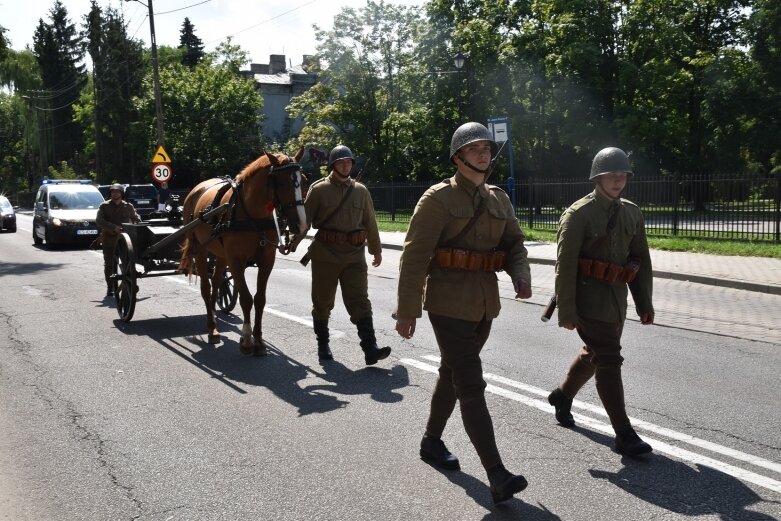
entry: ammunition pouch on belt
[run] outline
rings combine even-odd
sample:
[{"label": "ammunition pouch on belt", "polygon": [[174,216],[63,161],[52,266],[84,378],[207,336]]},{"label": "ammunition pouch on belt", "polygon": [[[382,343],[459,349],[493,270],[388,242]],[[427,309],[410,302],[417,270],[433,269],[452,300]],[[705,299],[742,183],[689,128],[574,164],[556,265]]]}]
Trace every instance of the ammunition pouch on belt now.
[{"label": "ammunition pouch on belt", "polygon": [[437,248],[435,251],[435,258],[436,262],[441,268],[462,270],[472,272],[484,271],[489,272],[503,271],[506,253],[499,250],[484,252],[454,248]]},{"label": "ammunition pouch on belt", "polygon": [[582,257],[578,259],[579,271],[580,275],[604,281],[610,283],[629,283],[634,280],[639,270],[640,264],[640,260],[636,258],[630,258],[627,264],[623,266],[593,259]]},{"label": "ammunition pouch on belt", "polygon": [[342,232],[324,229],[320,229],[316,234],[316,238],[328,244],[336,244],[340,245],[349,244],[356,247],[362,246],[366,242],[368,234],[367,234],[366,230],[359,230],[351,232]]}]

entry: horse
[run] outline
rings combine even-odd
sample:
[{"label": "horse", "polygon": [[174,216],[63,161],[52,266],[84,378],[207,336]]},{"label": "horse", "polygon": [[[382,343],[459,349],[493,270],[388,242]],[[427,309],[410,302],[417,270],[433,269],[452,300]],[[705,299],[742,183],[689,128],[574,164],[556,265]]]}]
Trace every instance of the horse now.
[{"label": "horse", "polygon": [[[268,346],[262,338],[262,314],[266,301],[267,282],[275,262],[277,249],[284,254],[290,253],[290,245],[281,243],[286,224],[295,236],[303,236],[307,227],[303,203],[306,193],[305,178],[298,163],[304,153],[303,146],[293,158],[281,153],[272,154],[266,151],[232,179],[228,177],[205,180],[192,189],[185,199],[183,207],[183,229],[198,219],[201,224],[191,224],[182,243],[182,252],[178,270],[186,274],[200,276],[201,295],[206,306],[209,343],[220,343],[220,338],[215,319],[215,306],[227,267],[233,277],[243,315],[243,321],[239,346],[243,354],[266,355]],[[245,269],[254,260],[258,268],[256,295],[252,296],[245,279]],[[254,329],[251,318],[253,304],[255,309]],[[280,216],[287,220],[280,226]],[[214,263],[210,271],[210,256]]]}]

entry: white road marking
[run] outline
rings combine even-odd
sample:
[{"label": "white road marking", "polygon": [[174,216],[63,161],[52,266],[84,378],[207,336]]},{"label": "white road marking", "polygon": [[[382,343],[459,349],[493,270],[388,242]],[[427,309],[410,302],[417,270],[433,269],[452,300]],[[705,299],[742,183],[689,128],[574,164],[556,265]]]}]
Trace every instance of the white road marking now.
[{"label": "white road marking", "polygon": [[[657,439],[647,438],[655,451],[667,454],[682,460],[707,466],[739,479],[749,482],[770,490],[781,493],[781,481],[776,480],[682,448],[674,446]],[[778,472],[781,466],[774,462],[665,428],[634,418],[629,418],[635,427],[656,433],[666,437],[687,443],[764,468]],[[553,408],[545,401],[532,398],[504,388],[488,384],[486,391],[518,402],[553,415]],[[483,376],[488,381],[495,381],[540,396],[548,397],[549,391],[538,388],[500,376],[487,373]],[[613,436],[614,432],[611,425],[588,416],[573,412],[573,416],[579,424],[586,425],[594,430]],[[403,358],[400,362],[434,374],[438,374],[438,367],[413,359]],[[604,409],[576,400],[572,406],[605,416]],[[439,363],[439,357],[428,355],[421,358]]]}]

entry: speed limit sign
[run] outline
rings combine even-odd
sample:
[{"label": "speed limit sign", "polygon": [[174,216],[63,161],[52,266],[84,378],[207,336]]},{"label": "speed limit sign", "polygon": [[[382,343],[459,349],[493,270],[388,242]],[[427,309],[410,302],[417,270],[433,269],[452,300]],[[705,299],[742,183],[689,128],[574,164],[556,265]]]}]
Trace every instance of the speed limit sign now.
[{"label": "speed limit sign", "polygon": [[152,174],[152,180],[159,184],[166,183],[170,181],[173,175],[170,165],[165,163],[158,163],[153,165]]}]

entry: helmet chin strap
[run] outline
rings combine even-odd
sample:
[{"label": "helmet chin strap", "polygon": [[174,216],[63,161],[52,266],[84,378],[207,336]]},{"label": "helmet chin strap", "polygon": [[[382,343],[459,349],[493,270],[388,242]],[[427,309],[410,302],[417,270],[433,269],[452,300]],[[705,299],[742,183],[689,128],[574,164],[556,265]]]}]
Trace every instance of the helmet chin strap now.
[{"label": "helmet chin strap", "polygon": [[460,161],[469,168],[474,171],[481,174],[486,175],[490,175],[493,168],[493,160],[486,169],[481,169],[473,165],[467,161],[462,157],[460,153],[456,155]]}]

